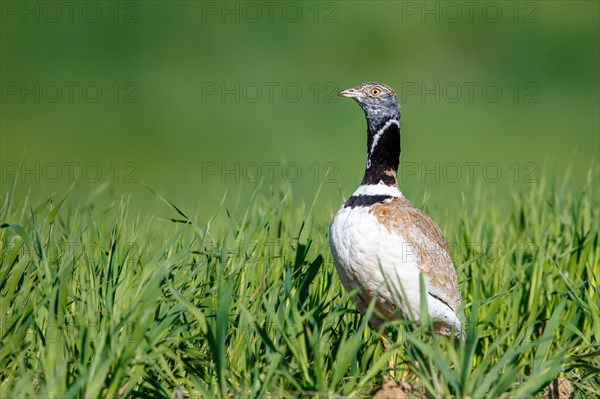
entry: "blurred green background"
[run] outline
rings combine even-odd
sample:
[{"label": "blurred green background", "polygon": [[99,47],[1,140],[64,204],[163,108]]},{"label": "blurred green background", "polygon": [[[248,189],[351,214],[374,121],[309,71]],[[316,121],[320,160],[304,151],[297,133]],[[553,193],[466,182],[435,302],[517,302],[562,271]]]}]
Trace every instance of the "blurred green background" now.
[{"label": "blurred green background", "polygon": [[126,195],[140,212],[172,214],[141,184],[141,180],[191,215],[207,216],[214,211],[227,191],[226,203],[244,202],[262,179],[260,191],[291,190],[299,201],[310,202],[322,184],[319,203],[324,213],[330,213],[358,186],[364,172],[366,135],[363,112],[351,101],[333,96],[338,90],[371,80],[384,82],[397,90],[402,106],[401,190],[419,206],[429,194],[430,203],[447,210],[479,184],[499,199],[512,188],[530,187],[550,172],[562,176],[570,167],[575,180],[583,184],[588,167],[599,159],[599,3],[590,1],[498,2],[234,2],[166,1],[46,3],[2,1],[0,77],[2,83],[0,153],[2,161],[1,194],[7,192],[18,164],[22,162],[16,195],[42,201],[54,193],[63,194],[75,179],[77,190],[85,192],[111,182],[106,200]]}]

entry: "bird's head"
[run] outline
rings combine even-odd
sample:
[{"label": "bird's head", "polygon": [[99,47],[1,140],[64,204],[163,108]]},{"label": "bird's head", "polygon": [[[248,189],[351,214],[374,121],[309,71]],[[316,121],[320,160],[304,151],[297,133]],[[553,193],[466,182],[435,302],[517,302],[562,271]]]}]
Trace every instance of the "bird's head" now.
[{"label": "bird's head", "polygon": [[366,82],[355,87],[344,90],[337,94],[340,96],[354,99],[364,111],[369,123],[373,123],[384,122],[390,119],[394,119],[399,120],[400,116],[400,110],[395,91],[385,84],[374,82]]}]

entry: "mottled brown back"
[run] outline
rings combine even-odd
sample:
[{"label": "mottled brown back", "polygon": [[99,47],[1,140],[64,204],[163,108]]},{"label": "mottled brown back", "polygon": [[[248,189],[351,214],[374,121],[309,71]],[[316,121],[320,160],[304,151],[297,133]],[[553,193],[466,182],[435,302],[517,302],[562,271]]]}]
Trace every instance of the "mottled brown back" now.
[{"label": "mottled brown back", "polygon": [[446,242],[440,229],[430,217],[415,207],[410,201],[403,197],[397,197],[386,203],[374,205],[370,211],[390,232],[400,235],[410,246],[404,250],[409,251],[417,257],[420,270],[424,277],[429,293],[444,302],[455,312],[461,303],[461,298],[455,270]]}]

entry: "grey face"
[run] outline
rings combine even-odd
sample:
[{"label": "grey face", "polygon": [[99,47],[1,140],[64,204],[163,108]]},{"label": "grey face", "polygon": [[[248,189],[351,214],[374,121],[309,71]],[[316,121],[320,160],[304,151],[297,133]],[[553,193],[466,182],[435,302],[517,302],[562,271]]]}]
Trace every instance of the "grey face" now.
[{"label": "grey face", "polygon": [[400,115],[400,111],[398,102],[395,91],[385,84],[374,82],[367,82],[355,87],[341,91],[338,95],[354,99],[364,111],[369,125],[369,129],[375,128],[382,125],[390,119],[394,119],[399,121]]}]

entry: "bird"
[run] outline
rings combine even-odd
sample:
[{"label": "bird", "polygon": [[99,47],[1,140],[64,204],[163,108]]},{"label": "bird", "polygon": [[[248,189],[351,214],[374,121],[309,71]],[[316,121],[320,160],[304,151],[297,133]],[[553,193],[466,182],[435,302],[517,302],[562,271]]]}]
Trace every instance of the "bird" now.
[{"label": "bird", "polygon": [[[385,322],[402,318],[418,323],[425,319],[420,310],[426,308],[431,328],[434,333],[453,339],[461,336],[461,322],[458,312],[462,301],[456,272],[447,243],[438,225],[426,214],[417,208],[403,195],[398,186],[397,177],[400,159],[400,108],[395,91],[387,85],[376,82],[368,82],[339,92],[339,96],[353,99],[364,111],[367,124],[367,152],[365,173],[360,185],[335,214],[330,225],[329,235],[330,247],[335,267],[344,288],[347,292],[357,291],[352,299],[359,312],[364,315],[373,300],[375,309],[369,321],[373,328],[380,329]],[[426,307],[422,307],[421,298],[426,298]]]}]

